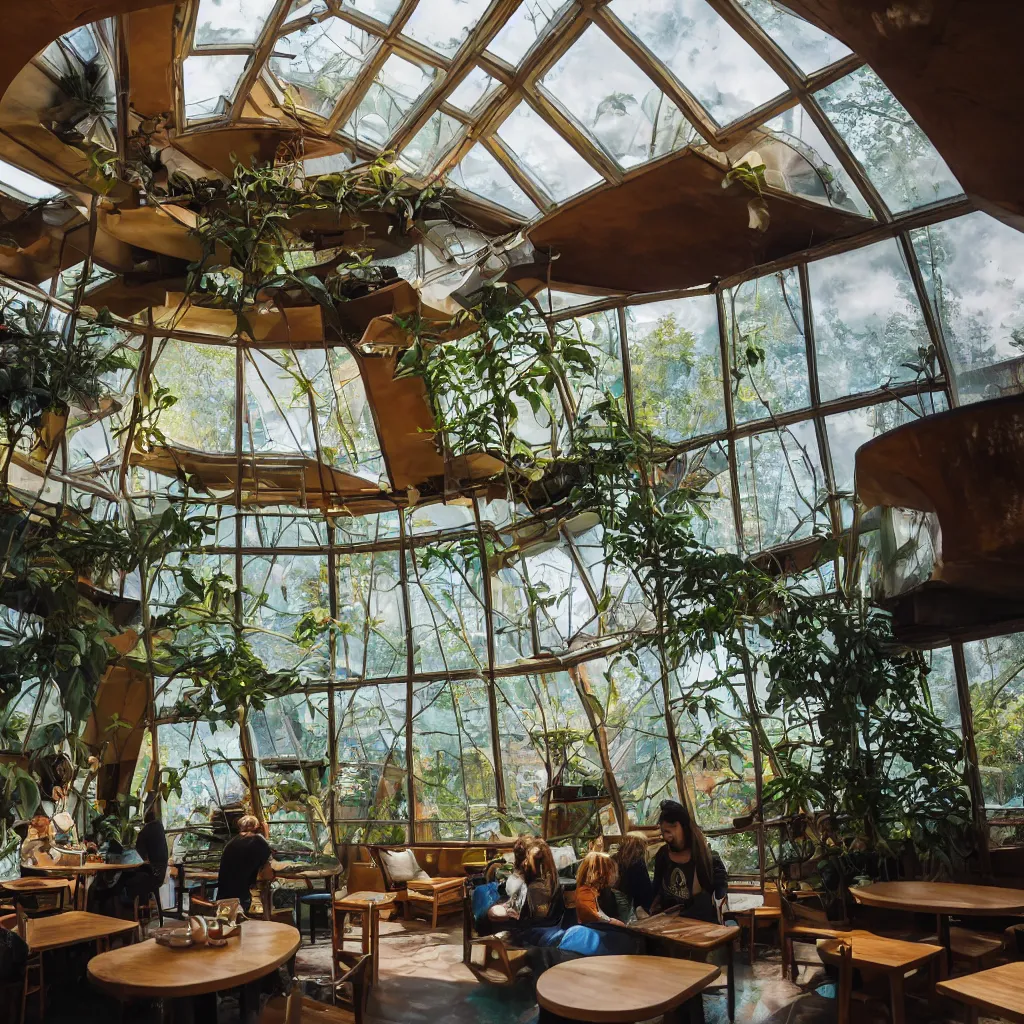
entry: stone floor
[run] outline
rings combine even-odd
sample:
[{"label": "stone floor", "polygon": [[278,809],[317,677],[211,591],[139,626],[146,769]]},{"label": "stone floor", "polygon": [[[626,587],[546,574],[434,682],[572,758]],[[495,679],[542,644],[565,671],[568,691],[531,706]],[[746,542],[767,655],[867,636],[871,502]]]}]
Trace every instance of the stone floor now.
[{"label": "stone floor", "polygon": [[[431,931],[424,922],[382,922],[380,981],[371,991],[367,1024],[535,1024],[538,1012],[531,981],[526,977],[510,987],[482,981],[462,963],[461,921]],[[802,968],[798,986],[781,978],[778,950],[759,946],[757,963],[751,968],[744,957],[737,956],[736,1024],[834,1024],[836,1019],[835,988],[822,969]],[[86,1022],[160,1024],[160,1006],[138,1004],[122,1007],[93,990],[85,978],[86,953],[51,959],[47,968],[50,999],[45,1024],[82,1024]],[[312,946],[305,926],[302,945],[296,959],[296,971],[310,995],[329,1000],[330,942],[324,935]],[[907,1016],[909,1024],[961,1024],[963,1009],[952,1003],[930,1008],[923,1000],[908,998]],[[854,1024],[886,1024],[890,1018],[883,1002],[854,1006]],[[721,994],[704,995],[705,1024],[728,1024],[724,988]],[[220,1001],[218,1024],[233,1024],[238,1021],[237,1002],[229,996]],[[14,1019],[0,1004],[0,1021]],[[810,959],[813,953],[807,948],[800,959]],[[351,949],[358,948],[356,934]]]}]

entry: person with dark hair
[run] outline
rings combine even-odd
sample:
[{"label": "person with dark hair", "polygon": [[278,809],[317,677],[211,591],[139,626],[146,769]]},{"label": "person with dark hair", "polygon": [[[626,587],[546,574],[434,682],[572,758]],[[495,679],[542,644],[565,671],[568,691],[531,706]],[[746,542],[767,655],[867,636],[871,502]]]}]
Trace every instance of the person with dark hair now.
[{"label": "person with dark hair", "polygon": [[151,896],[157,895],[166,878],[169,856],[166,833],[158,814],[155,800],[151,799],[146,802],[143,826],[136,839],[135,850],[142,862],[142,866],[126,875],[120,898],[130,905],[138,897],[140,906],[148,902]]},{"label": "person with dark hair", "polygon": [[622,837],[615,852],[614,857],[618,871],[618,880],[615,885],[617,916],[627,918],[638,908],[648,911],[654,899],[655,893],[647,866],[647,837],[641,832],[631,831]]},{"label": "person with dark hair", "polygon": [[654,860],[653,902],[650,909],[653,914],[678,906],[680,915],[718,923],[719,919],[717,900],[725,900],[728,884],[728,872],[719,855],[711,850],[701,830],[692,820],[686,807],[677,801],[665,800],[660,804],[659,824],[665,845],[658,852]]}]

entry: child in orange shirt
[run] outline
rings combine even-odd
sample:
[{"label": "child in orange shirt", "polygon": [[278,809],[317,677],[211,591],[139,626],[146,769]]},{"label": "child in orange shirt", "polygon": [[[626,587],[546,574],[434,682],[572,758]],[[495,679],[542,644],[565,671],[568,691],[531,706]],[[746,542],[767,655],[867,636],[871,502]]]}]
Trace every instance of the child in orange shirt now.
[{"label": "child in orange shirt", "polygon": [[613,887],[618,878],[618,869],[612,857],[602,852],[594,851],[586,855],[581,863],[577,873],[576,902],[576,914],[579,924],[584,925],[603,922],[622,926],[623,922],[606,914],[599,906],[599,898],[602,891]]}]

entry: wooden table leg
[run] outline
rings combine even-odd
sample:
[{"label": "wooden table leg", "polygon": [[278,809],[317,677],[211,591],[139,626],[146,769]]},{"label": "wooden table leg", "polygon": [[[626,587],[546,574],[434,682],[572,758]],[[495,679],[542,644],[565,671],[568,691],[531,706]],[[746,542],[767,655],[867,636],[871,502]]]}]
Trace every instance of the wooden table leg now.
[{"label": "wooden table leg", "polygon": [[370,908],[371,947],[372,963],[372,981],[375,986],[379,980],[379,937],[380,933],[379,929],[380,921],[379,909],[375,906]]},{"label": "wooden table leg", "polygon": [[891,1018],[892,1024],[905,1024],[904,979],[902,973],[894,972],[889,975],[891,998]]},{"label": "wooden table leg", "polygon": [[[727,992],[728,1014],[730,1021],[733,1021],[735,1017],[735,1004],[734,949],[735,943],[731,940],[727,945]],[[751,933],[751,942],[753,947],[753,927]]]},{"label": "wooden table leg", "polygon": [[261,987],[259,982],[254,982],[242,987],[239,992],[239,1016],[240,1024],[256,1024],[259,1016],[260,998],[260,991]]},{"label": "wooden table leg", "polygon": [[952,972],[953,964],[953,954],[951,946],[949,915],[938,915],[939,937],[939,944],[943,946],[946,950],[947,969]]}]

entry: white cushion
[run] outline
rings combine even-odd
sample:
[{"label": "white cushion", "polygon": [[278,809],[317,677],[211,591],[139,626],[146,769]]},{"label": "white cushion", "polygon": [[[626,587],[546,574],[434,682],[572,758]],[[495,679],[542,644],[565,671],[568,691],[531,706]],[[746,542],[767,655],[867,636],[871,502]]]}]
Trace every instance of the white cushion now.
[{"label": "white cushion", "polygon": [[401,851],[381,851],[385,870],[390,880],[396,883],[402,883],[414,880],[418,881],[427,880],[431,877],[420,867],[412,848]]}]

